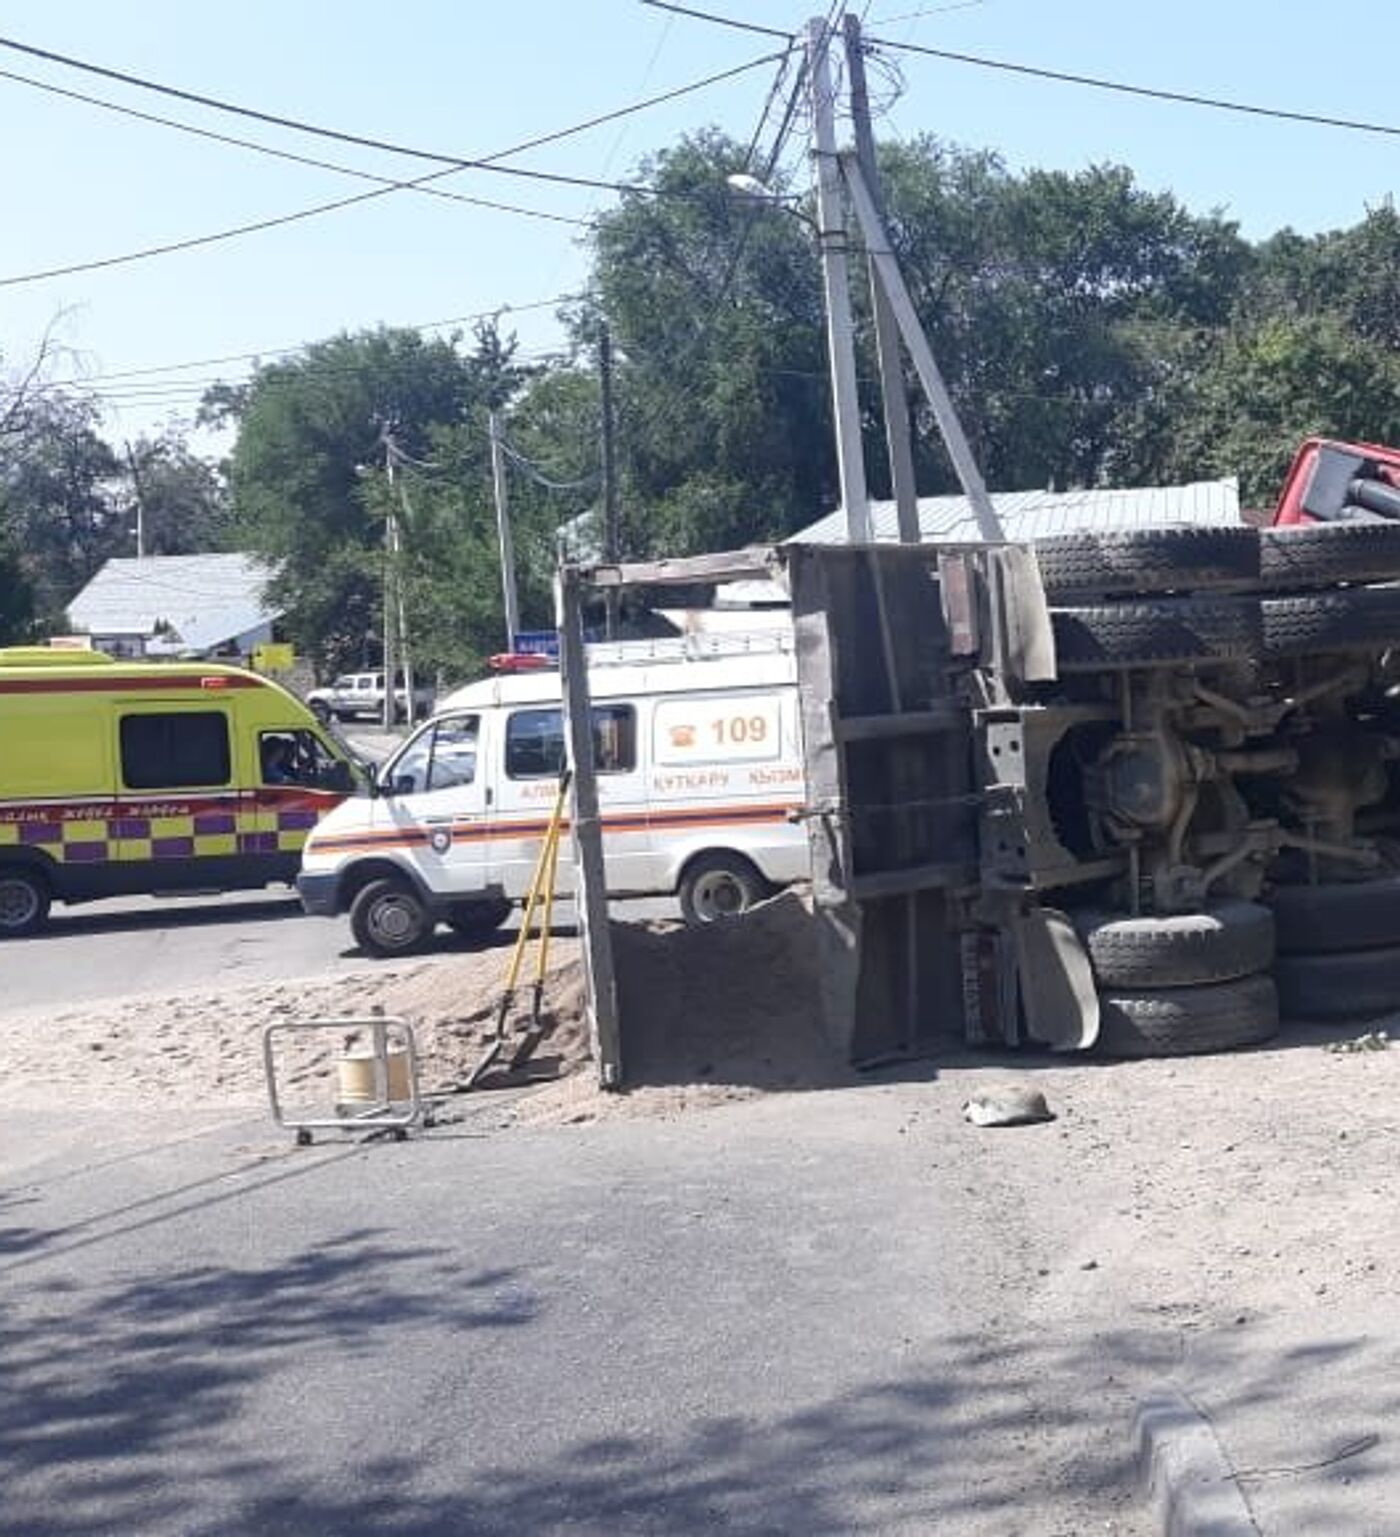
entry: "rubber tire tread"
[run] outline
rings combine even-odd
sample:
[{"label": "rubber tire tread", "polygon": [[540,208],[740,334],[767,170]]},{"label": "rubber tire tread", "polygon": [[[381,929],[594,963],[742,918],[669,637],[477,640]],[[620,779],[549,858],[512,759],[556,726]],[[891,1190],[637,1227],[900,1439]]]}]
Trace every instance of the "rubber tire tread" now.
[{"label": "rubber tire tread", "polygon": [[1278,1032],[1280,1007],[1273,979],[1263,974],[1225,983],[1163,991],[1112,992],[1101,995],[1099,1049],[1105,1055],[1123,1058],[1170,1057],[1225,1051],[1266,1041]]},{"label": "rubber tire tread", "polygon": [[1269,970],[1275,955],[1275,926],[1272,911],[1260,904],[1231,900],[1199,913],[1151,918],[1085,914],[1078,925],[1101,989],[1154,989],[1197,986],[1232,981]]},{"label": "rubber tire tread", "polygon": [[1374,1018],[1400,1011],[1400,945],[1388,948],[1315,955],[1280,956],[1275,973],[1283,1014],[1292,1019],[1325,1021]]},{"label": "rubber tire tread", "polygon": [[1345,650],[1379,649],[1400,644],[1400,587],[1358,587],[1303,596],[1264,599],[1262,605],[1264,656],[1277,658]]},{"label": "rubber tire tread", "polygon": [[1324,954],[1365,950],[1400,945],[1400,875],[1358,882],[1277,887],[1268,899],[1275,918],[1279,954]]},{"label": "rubber tire tread", "polygon": [[1261,529],[1260,562],[1262,585],[1273,590],[1295,591],[1329,587],[1344,582],[1368,582],[1400,579],[1400,522],[1375,523],[1325,523]]},{"label": "rubber tire tread", "polygon": [[1126,596],[1257,584],[1260,573],[1259,531],[1251,526],[1232,527],[1191,527],[1145,530],[1081,531],[1034,540],[1033,547],[1047,595],[1092,595]]},{"label": "rubber tire tread", "polygon": [[1056,608],[1050,610],[1059,666],[1062,671],[1095,670],[1108,666],[1142,666],[1178,663],[1254,660],[1262,653],[1262,630],[1258,599],[1188,597]]},{"label": "rubber tire tread", "polygon": [[[433,931],[434,924],[421,899],[407,880],[394,877],[384,877],[367,882],[351,901],[349,916],[352,933],[359,947],[366,953],[377,958],[394,959],[415,954],[425,946]],[[367,913],[375,897],[390,888],[409,895],[422,911],[424,920],[418,932],[407,944],[397,947],[385,947],[375,940],[369,928]]]},{"label": "rubber tire tread", "polygon": [[689,927],[705,930],[712,924],[700,916],[696,906],[694,892],[696,884],[703,875],[721,870],[728,873],[742,885],[746,894],[744,905],[735,916],[740,917],[762,901],[769,894],[770,888],[752,861],[740,854],[717,851],[696,856],[685,869],[678,887],[677,896],[683,919]]}]

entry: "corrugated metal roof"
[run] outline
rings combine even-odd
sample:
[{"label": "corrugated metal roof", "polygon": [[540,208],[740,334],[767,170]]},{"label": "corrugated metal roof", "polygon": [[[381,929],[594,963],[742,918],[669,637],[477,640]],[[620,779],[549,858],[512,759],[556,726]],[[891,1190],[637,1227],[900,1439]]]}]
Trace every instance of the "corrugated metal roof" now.
[{"label": "corrugated metal roof", "polygon": [[72,625],[92,635],[154,635],[165,626],[172,630],[181,650],[204,652],[271,622],[280,614],[262,595],[273,572],[258,558],[240,553],[110,559],[67,607]]},{"label": "corrugated metal roof", "polygon": [[[1008,539],[1019,541],[1079,530],[1138,529],[1187,525],[1217,526],[1240,523],[1238,481],[1234,477],[1179,486],[1130,489],[1096,489],[1065,492],[1037,491],[993,493],[991,497]],[[959,495],[919,498],[921,536],[928,542],[976,542],[980,536],[967,498]],[[789,542],[843,543],[846,537],[844,511],[838,508],[791,537]],[[898,537],[895,503],[881,500],[870,505],[877,540],[894,542]]]}]

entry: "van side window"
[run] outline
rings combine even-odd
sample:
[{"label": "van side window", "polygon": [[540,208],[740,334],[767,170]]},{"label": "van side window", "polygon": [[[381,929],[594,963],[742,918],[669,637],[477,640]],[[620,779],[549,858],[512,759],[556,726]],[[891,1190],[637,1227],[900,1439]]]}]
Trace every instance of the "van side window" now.
[{"label": "van side window", "polygon": [[[516,711],[510,717],[507,725],[505,759],[506,775],[512,779],[557,777],[566,762],[562,710],[546,708]],[[599,773],[631,772],[636,766],[636,713],[630,705],[594,706],[593,715],[595,765]]]},{"label": "van side window", "polygon": [[126,715],[120,720],[120,746],[123,783],[130,789],[165,789],[222,786],[229,782],[231,761],[227,718],[217,710],[179,713]]},{"label": "van side window", "polygon": [[472,785],[475,778],[479,720],[477,715],[444,716],[425,729],[404,748],[389,770],[389,778],[397,794],[410,794]]}]

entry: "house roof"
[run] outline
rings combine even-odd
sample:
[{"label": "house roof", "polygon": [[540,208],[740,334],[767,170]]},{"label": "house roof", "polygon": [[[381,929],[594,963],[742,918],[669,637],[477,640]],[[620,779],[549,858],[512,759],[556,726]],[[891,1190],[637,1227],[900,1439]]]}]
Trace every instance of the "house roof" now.
[{"label": "house roof", "polygon": [[[1178,486],[1129,489],[1095,489],[1064,492],[1034,491],[992,493],[991,498],[1009,540],[1020,541],[1080,530],[1124,530],[1187,525],[1217,526],[1241,522],[1237,479],[1227,478]],[[923,540],[930,542],[980,542],[980,535],[969,503],[963,495],[919,498],[919,520]],[[839,508],[789,537],[793,543],[845,543],[845,512]],[[872,500],[871,511],[876,540],[894,542],[898,537],[895,503]]]},{"label": "house roof", "polygon": [[263,592],[273,572],[256,557],[240,553],[211,554],[110,559],[67,607],[72,626],[94,635],[153,635],[167,627],[172,632],[162,650],[203,652],[276,620],[280,611],[268,603]]}]

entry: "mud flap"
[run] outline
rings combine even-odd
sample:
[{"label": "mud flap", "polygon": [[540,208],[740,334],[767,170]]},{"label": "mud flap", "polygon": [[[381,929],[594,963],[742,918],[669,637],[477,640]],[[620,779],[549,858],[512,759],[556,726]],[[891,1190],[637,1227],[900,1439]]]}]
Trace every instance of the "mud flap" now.
[{"label": "mud flap", "polygon": [[1087,1050],[1097,1042],[1100,1022],[1099,1000],[1088,954],[1068,915],[1059,910],[1035,905],[1011,922],[1021,979],[1020,993],[1028,1038],[1057,1051]]}]

